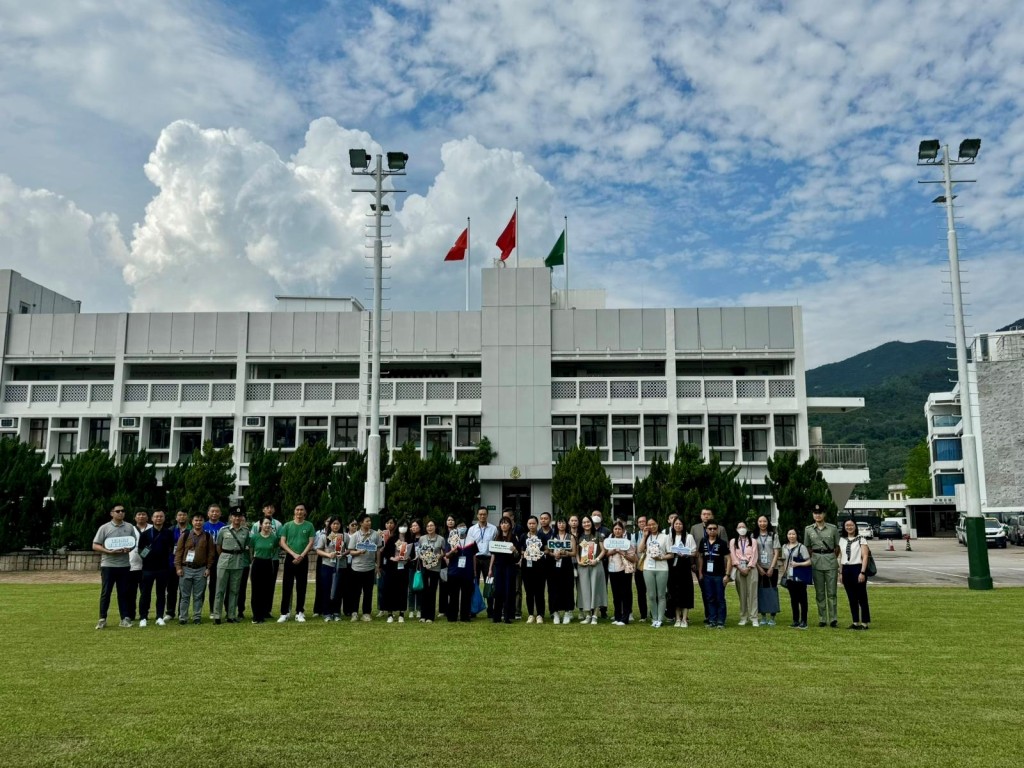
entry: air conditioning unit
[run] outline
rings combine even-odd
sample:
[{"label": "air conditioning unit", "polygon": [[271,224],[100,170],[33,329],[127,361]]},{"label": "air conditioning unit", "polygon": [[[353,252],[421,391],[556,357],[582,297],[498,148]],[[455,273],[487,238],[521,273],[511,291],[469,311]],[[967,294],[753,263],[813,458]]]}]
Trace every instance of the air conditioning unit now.
[{"label": "air conditioning unit", "polygon": [[429,427],[434,426],[442,426],[442,416],[425,416],[425,426]]},{"label": "air conditioning unit", "polygon": [[265,426],[265,417],[261,416],[247,416],[244,420],[244,426],[247,428],[256,428]]},{"label": "air conditioning unit", "polygon": [[120,427],[122,429],[137,429],[139,426],[139,417],[121,417],[119,421]]},{"label": "air conditioning unit", "polygon": [[0,429],[15,429],[17,425],[17,418],[5,417],[0,419]]}]

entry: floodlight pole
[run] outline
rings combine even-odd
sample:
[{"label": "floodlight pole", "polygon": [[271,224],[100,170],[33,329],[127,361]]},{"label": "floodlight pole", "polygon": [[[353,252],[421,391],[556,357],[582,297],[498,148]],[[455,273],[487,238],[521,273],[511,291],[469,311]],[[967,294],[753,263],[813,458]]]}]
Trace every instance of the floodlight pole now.
[{"label": "floodlight pole", "polygon": [[950,166],[958,163],[950,161],[948,144],[942,146],[942,164],[947,226],[947,242],[953,306],[955,342],[962,428],[961,440],[964,472],[964,488],[967,508],[965,525],[969,564],[968,587],[974,590],[988,590],[994,588],[990,571],[984,520],[981,509],[979,469],[972,415],[972,409],[958,250],[958,244],[954,216],[953,183]]}]

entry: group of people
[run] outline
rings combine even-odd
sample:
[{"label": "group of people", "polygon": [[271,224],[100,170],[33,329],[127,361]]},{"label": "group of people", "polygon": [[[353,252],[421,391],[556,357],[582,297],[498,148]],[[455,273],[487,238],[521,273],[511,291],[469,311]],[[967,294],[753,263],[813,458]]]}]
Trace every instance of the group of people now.
[{"label": "group of people", "polygon": [[488,509],[480,508],[472,525],[449,516],[441,526],[429,519],[401,523],[385,515],[384,530],[375,530],[367,513],[348,523],[330,517],[319,531],[308,519],[305,505],[295,505],[292,521],[280,523],[270,503],[250,526],[241,509],[232,509],[226,524],[219,505],[211,505],[205,514],[179,511],[170,527],[162,510],[135,513],[135,526],[125,522],[125,506],[116,504],[94,538],[93,549],[101,553],[100,629],[105,628],[111,597],[116,592],[121,627],[148,626],[155,591],[155,623],[200,624],[205,601],[214,624],[243,621],[248,597],[252,624],[271,620],[278,577],[282,577],[278,622],[304,622],[311,560],[314,564],[313,615],[328,621],[372,621],[374,589],[377,593],[377,617],[391,623],[471,620],[483,612],[495,623],[511,623],[525,616],[526,623],[595,624],[607,617],[618,627],[634,621],[634,589],[638,619],[658,629],[668,622],[685,629],[698,590],[703,604],[704,624],[715,629],[726,625],[726,589],[730,580],[737,588],[740,626],[775,626],[780,609],[779,586],[789,591],[793,629],[808,627],[808,586],[814,585],[820,627],[837,627],[837,581],[848,593],[853,629],[867,629],[871,622],[866,588],[870,553],[852,520],[845,523],[843,532],[825,521],[822,508],[812,509],[814,522],[802,532],[787,530],[782,542],[766,516],[759,516],[751,528],[740,522],[732,539],[707,508],[689,530],[674,513],[663,531],[654,518],[639,517],[632,532],[621,519],[606,527],[600,512],[554,520],[547,511],[519,526],[511,509],[504,510],[497,524],[489,522]]}]

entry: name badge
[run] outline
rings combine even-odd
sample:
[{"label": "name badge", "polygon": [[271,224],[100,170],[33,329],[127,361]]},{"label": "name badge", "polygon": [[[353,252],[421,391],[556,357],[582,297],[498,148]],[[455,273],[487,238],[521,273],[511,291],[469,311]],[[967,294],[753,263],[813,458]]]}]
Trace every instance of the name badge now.
[{"label": "name badge", "polygon": [[195,558],[195,554],[196,554],[194,550],[191,550],[186,553],[185,559],[185,563],[190,564],[194,562]]},{"label": "name badge", "polygon": [[788,570],[787,574],[788,578],[792,579],[794,575],[794,571],[792,567],[791,566]]},{"label": "name badge", "polygon": [[555,561],[555,566],[556,568],[560,568],[562,565],[562,559],[561,561],[560,559]]},{"label": "name badge", "polygon": [[534,561],[532,560],[526,560],[526,567],[531,569],[534,565]]},{"label": "name badge", "polygon": [[715,565],[714,561],[709,560],[708,562],[707,560],[707,570],[708,574],[713,574],[715,570]]},{"label": "name badge", "polygon": [[467,556],[462,556],[458,559],[457,566],[458,569],[465,569],[467,566]]},{"label": "name badge", "polygon": [[142,558],[146,558],[152,549],[148,546],[145,548],[139,553]]},{"label": "name badge", "polygon": [[405,569],[405,565],[406,565],[404,561],[402,561],[397,563],[397,570],[401,570]]}]

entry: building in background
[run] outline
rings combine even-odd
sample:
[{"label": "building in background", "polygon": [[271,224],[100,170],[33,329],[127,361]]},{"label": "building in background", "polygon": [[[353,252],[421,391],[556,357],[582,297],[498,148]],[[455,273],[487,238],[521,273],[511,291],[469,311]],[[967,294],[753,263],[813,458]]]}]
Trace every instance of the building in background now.
[{"label": "building in background", "polygon": [[[426,455],[438,449],[457,457],[487,435],[498,457],[481,470],[482,504],[536,513],[550,508],[553,460],[578,441],[598,452],[614,484],[616,514],[632,515],[632,478],[644,475],[655,456],[668,460],[678,444],[689,443],[738,466],[764,511],[771,506],[764,481],[767,458],[779,450],[817,456],[841,510],[855,484],[869,480],[864,446],[832,446],[808,435],[808,412],[838,412],[864,406],[862,398],[807,398],[805,386],[802,317],[799,307],[607,309],[599,292],[553,293],[549,269],[527,266],[483,269],[480,311],[386,312],[382,317],[381,441],[392,450],[411,441]],[[120,453],[146,449],[163,470],[210,439],[216,447],[233,446],[239,490],[247,484],[248,460],[257,445],[291,451],[304,442],[324,441],[341,453],[364,450],[369,430],[369,315],[357,300],[278,296],[277,312],[80,313],[78,304],[8,271],[0,271],[0,288],[7,285],[0,350],[0,435],[16,436],[53,458],[55,475],[66,457],[98,444]]]}]

